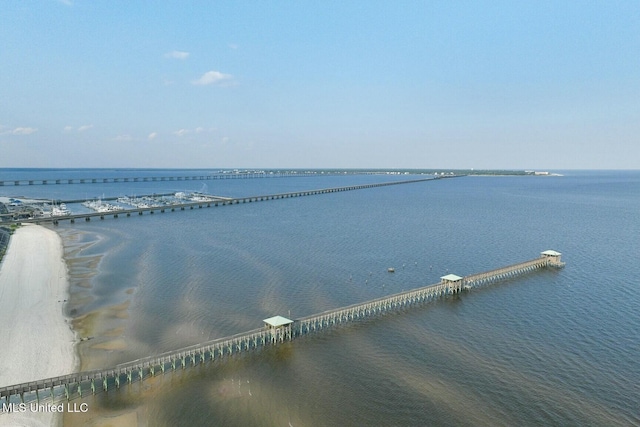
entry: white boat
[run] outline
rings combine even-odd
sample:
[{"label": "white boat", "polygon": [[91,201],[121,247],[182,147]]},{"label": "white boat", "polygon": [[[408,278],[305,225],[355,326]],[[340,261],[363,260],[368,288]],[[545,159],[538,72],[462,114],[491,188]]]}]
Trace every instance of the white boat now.
[{"label": "white boat", "polygon": [[71,215],[71,212],[67,207],[65,203],[61,203],[59,206],[53,205],[51,209],[51,213],[50,216],[55,217],[67,216]]},{"label": "white boat", "polygon": [[102,202],[101,199],[98,199],[94,201],[87,201],[81,204],[90,209],[100,213],[104,213],[123,210],[125,209],[123,207]]}]

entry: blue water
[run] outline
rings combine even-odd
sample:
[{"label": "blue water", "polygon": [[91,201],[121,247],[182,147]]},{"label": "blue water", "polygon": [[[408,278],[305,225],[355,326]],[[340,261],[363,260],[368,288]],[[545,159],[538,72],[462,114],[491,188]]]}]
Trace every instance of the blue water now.
[{"label": "blue water", "polygon": [[[422,307],[306,337],[285,345],[128,386],[119,392],[87,397],[94,419],[134,412],[142,425],[236,425],[240,426],[427,425],[548,425],[613,426],[640,425],[637,403],[640,397],[640,328],[639,249],[640,172],[600,171],[569,171],[562,177],[468,177],[272,201],[57,226],[64,238],[71,275],[73,297],[67,311],[78,322],[94,319],[90,328],[95,338],[78,346],[86,367],[102,367],[261,326],[261,320],[274,315],[297,317],[436,282],[444,273],[466,275],[529,259],[546,249],[560,250],[568,266],[560,270],[542,271]],[[50,198],[82,198],[85,191],[114,196],[133,193],[196,190],[206,184],[210,193],[225,196],[252,195],[402,179],[396,176],[336,176],[223,181],[0,187],[0,194]],[[71,414],[64,423],[80,425],[87,420]],[[16,171],[0,171],[1,180]],[[78,171],[64,171],[75,178]]]}]

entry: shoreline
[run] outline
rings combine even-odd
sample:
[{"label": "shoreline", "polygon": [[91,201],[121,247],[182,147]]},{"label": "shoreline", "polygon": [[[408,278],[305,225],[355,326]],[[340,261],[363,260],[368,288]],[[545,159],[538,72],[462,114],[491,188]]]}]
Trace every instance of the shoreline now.
[{"label": "shoreline", "polygon": [[[75,344],[76,338],[71,322],[64,313],[64,307],[69,299],[69,282],[61,237],[54,231],[38,225],[23,225],[12,235],[5,258],[0,266],[0,322],[4,325],[3,340],[8,351],[0,352],[0,385],[11,385],[75,372],[79,362]],[[50,412],[0,414],[0,426],[9,425],[44,426],[61,424],[61,416]]]},{"label": "shoreline", "polygon": [[101,267],[104,257],[112,254],[118,248],[100,246],[110,239],[99,233],[70,228],[58,230],[58,233],[63,240],[64,254],[68,270],[70,296],[66,306],[70,324],[78,339],[76,350],[79,360],[78,370],[98,369],[123,362],[118,359],[113,359],[114,353],[123,350],[122,345],[113,346],[114,342],[121,343],[124,326],[123,322],[128,316],[127,311],[133,289],[126,289],[116,292],[112,290],[106,294],[100,292],[105,287],[99,278],[105,274]]},{"label": "shoreline", "polygon": [[[78,339],[75,347],[78,360],[77,371],[105,368],[130,359],[121,360],[120,354],[126,350],[124,335],[133,288],[122,289],[118,292],[109,292],[107,296],[96,290],[102,286],[101,277],[105,273],[101,267],[105,257],[114,255],[118,251],[108,241],[113,237],[100,232],[70,228],[61,228],[57,231],[63,242],[64,256],[68,271],[69,291],[70,295],[66,307],[70,324]],[[62,425],[105,427],[115,425],[129,426],[133,427],[138,425],[139,412],[137,408],[126,408],[114,411],[104,407],[98,401],[84,401],[91,405],[87,413],[63,412],[61,419]]]}]

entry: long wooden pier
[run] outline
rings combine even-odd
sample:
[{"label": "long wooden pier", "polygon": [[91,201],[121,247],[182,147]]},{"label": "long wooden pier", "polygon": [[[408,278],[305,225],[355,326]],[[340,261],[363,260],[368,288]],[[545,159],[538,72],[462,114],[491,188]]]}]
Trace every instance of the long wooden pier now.
[{"label": "long wooden pier", "polygon": [[149,357],[121,364],[109,369],[87,371],[15,385],[0,387],[0,400],[4,398],[3,405],[60,398],[68,400],[88,394],[112,389],[162,373],[182,369],[247,351],[292,340],[298,337],[338,325],[385,314],[392,311],[418,306],[438,299],[543,268],[564,266],[559,252],[549,250],[541,253],[540,257],[527,261],[494,270],[462,277],[451,274],[442,277],[439,283],[328,311],[295,320],[277,316],[265,320],[264,327]]},{"label": "long wooden pier", "polygon": [[77,220],[89,221],[93,218],[105,219],[107,217],[118,218],[122,216],[129,217],[133,214],[143,215],[145,213],[153,214],[157,212],[163,213],[196,208],[224,206],[245,203],[298,197],[348,191],[395,185],[437,180],[447,178],[457,177],[455,176],[447,176],[445,177],[432,177],[370,184],[366,184],[311,190],[299,191],[264,195],[233,198],[229,198],[217,196],[212,196],[212,200],[208,201],[200,201],[157,207],[137,208],[106,212],[94,212],[61,216],[32,218],[24,219],[15,219],[7,220],[8,214],[4,214],[5,220],[2,224],[23,223],[52,223],[57,226],[61,221],[68,221],[73,224]]}]

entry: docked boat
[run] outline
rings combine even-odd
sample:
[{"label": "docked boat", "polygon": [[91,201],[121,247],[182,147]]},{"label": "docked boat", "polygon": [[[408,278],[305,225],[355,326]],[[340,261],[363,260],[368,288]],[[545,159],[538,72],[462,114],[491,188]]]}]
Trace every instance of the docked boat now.
[{"label": "docked boat", "polygon": [[51,217],[58,217],[67,216],[71,215],[71,212],[67,207],[65,203],[61,203],[60,205],[56,205],[54,204],[51,209]]},{"label": "docked boat", "polygon": [[90,209],[100,213],[105,213],[119,211],[124,210],[123,207],[104,202],[100,199],[93,201],[87,201],[81,204]]}]

